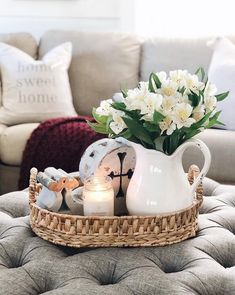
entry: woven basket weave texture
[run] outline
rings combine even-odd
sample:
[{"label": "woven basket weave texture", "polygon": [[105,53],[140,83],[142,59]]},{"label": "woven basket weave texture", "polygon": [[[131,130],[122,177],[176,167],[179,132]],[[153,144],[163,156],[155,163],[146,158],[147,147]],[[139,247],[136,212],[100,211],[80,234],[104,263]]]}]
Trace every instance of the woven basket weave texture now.
[{"label": "woven basket weave texture", "polygon": [[[55,213],[41,208],[36,205],[36,200],[41,187],[36,181],[37,169],[33,167],[31,170],[29,192],[30,216],[30,223],[33,230],[40,237],[55,244],[78,248],[83,247],[120,247],[127,246],[131,247],[146,246],[162,246],[180,242],[191,237],[195,236],[198,229],[198,225],[197,220],[199,208],[202,202],[203,194],[202,184],[198,185],[195,198],[192,205],[184,210],[167,214],[163,214],[154,216],[107,216],[83,216]],[[193,164],[188,171],[188,179],[191,185],[199,173],[199,168]]]}]

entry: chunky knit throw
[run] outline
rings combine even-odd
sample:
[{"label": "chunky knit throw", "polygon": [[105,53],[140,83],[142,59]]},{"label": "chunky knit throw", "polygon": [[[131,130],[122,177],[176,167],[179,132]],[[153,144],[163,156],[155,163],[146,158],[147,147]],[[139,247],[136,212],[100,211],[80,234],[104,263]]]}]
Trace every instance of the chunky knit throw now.
[{"label": "chunky knit throw", "polygon": [[23,155],[19,183],[19,190],[28,187],[30,171],[31,167],[36,167],[39,171],[43,171],[47,167],[52,166],[56,168],[61,168],[68,172],[78,171],[81,157],[86,148],[92,143],[104,136],[96,133],[87,125],[86,120],[91,120],[91,117],[79,116],[78,117],[68,118],[61,118],[48,120],[40,124],[33,132],[26,145]]}]

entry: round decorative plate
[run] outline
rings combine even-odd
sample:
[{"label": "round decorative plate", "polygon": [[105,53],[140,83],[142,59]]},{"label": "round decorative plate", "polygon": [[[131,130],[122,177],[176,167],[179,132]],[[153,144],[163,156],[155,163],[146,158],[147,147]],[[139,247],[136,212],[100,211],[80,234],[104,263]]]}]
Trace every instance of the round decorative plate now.
[{"label": "round decorative plate", "polygon": [[126,145],[115,141],[114,139],[101,139],[90,145],[86,150],[83,155],[81,159],[79,168],[81,181],[85,181],[84,180],[92,175],[96,175],[109,176],[112,178],[115,195],[115,214],[118,215],[127,214],[125,196],[128,185],[133,173],[136,161],[135,153],[132,147]]}]

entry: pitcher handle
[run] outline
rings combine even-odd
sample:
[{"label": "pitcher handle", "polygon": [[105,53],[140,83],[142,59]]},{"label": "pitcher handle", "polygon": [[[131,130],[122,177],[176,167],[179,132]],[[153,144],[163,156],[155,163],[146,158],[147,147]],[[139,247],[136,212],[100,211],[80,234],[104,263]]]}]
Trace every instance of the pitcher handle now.
[{"label": "pitcher handle", "polygon": [[196,146],[199,150],[200,149],[204,156],[204,165],[200,173],[198,174],[193,183],[191,186],[191,190],[193,194],[195,192],[197,187],[202,180],[205,176],[209,169],[211,162],[211,154],[209,149],[206,145],[205,143],[198,139],[192,139],[188,140],[176,150],[175,154],[181,153],[182,156],[184,152],[188,147]]}]

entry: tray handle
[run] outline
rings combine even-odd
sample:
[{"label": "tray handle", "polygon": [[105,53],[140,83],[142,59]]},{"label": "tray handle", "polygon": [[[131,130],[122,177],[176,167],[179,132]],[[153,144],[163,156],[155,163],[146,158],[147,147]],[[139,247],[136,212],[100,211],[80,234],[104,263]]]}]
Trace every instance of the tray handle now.
[{"label": "tray handle", "polygon": [[[197,179],[200,172],[200,171],[199,167],[195,165],[191,165],[189,168],[188,175],[188,179],[191,186],[194,182],[196,178]],[[201,180],[196,189],[196,199],[201,202],[199,203],[201,204],[203,200],[203,185]]]},{"label": "tray handle", "polygon": [[29,190],[29,204],[32,204],[36,202],[37,183],[37,179],[36,178],[38,171],[34,166],[32,169],[31,167],[30,173]]}]

